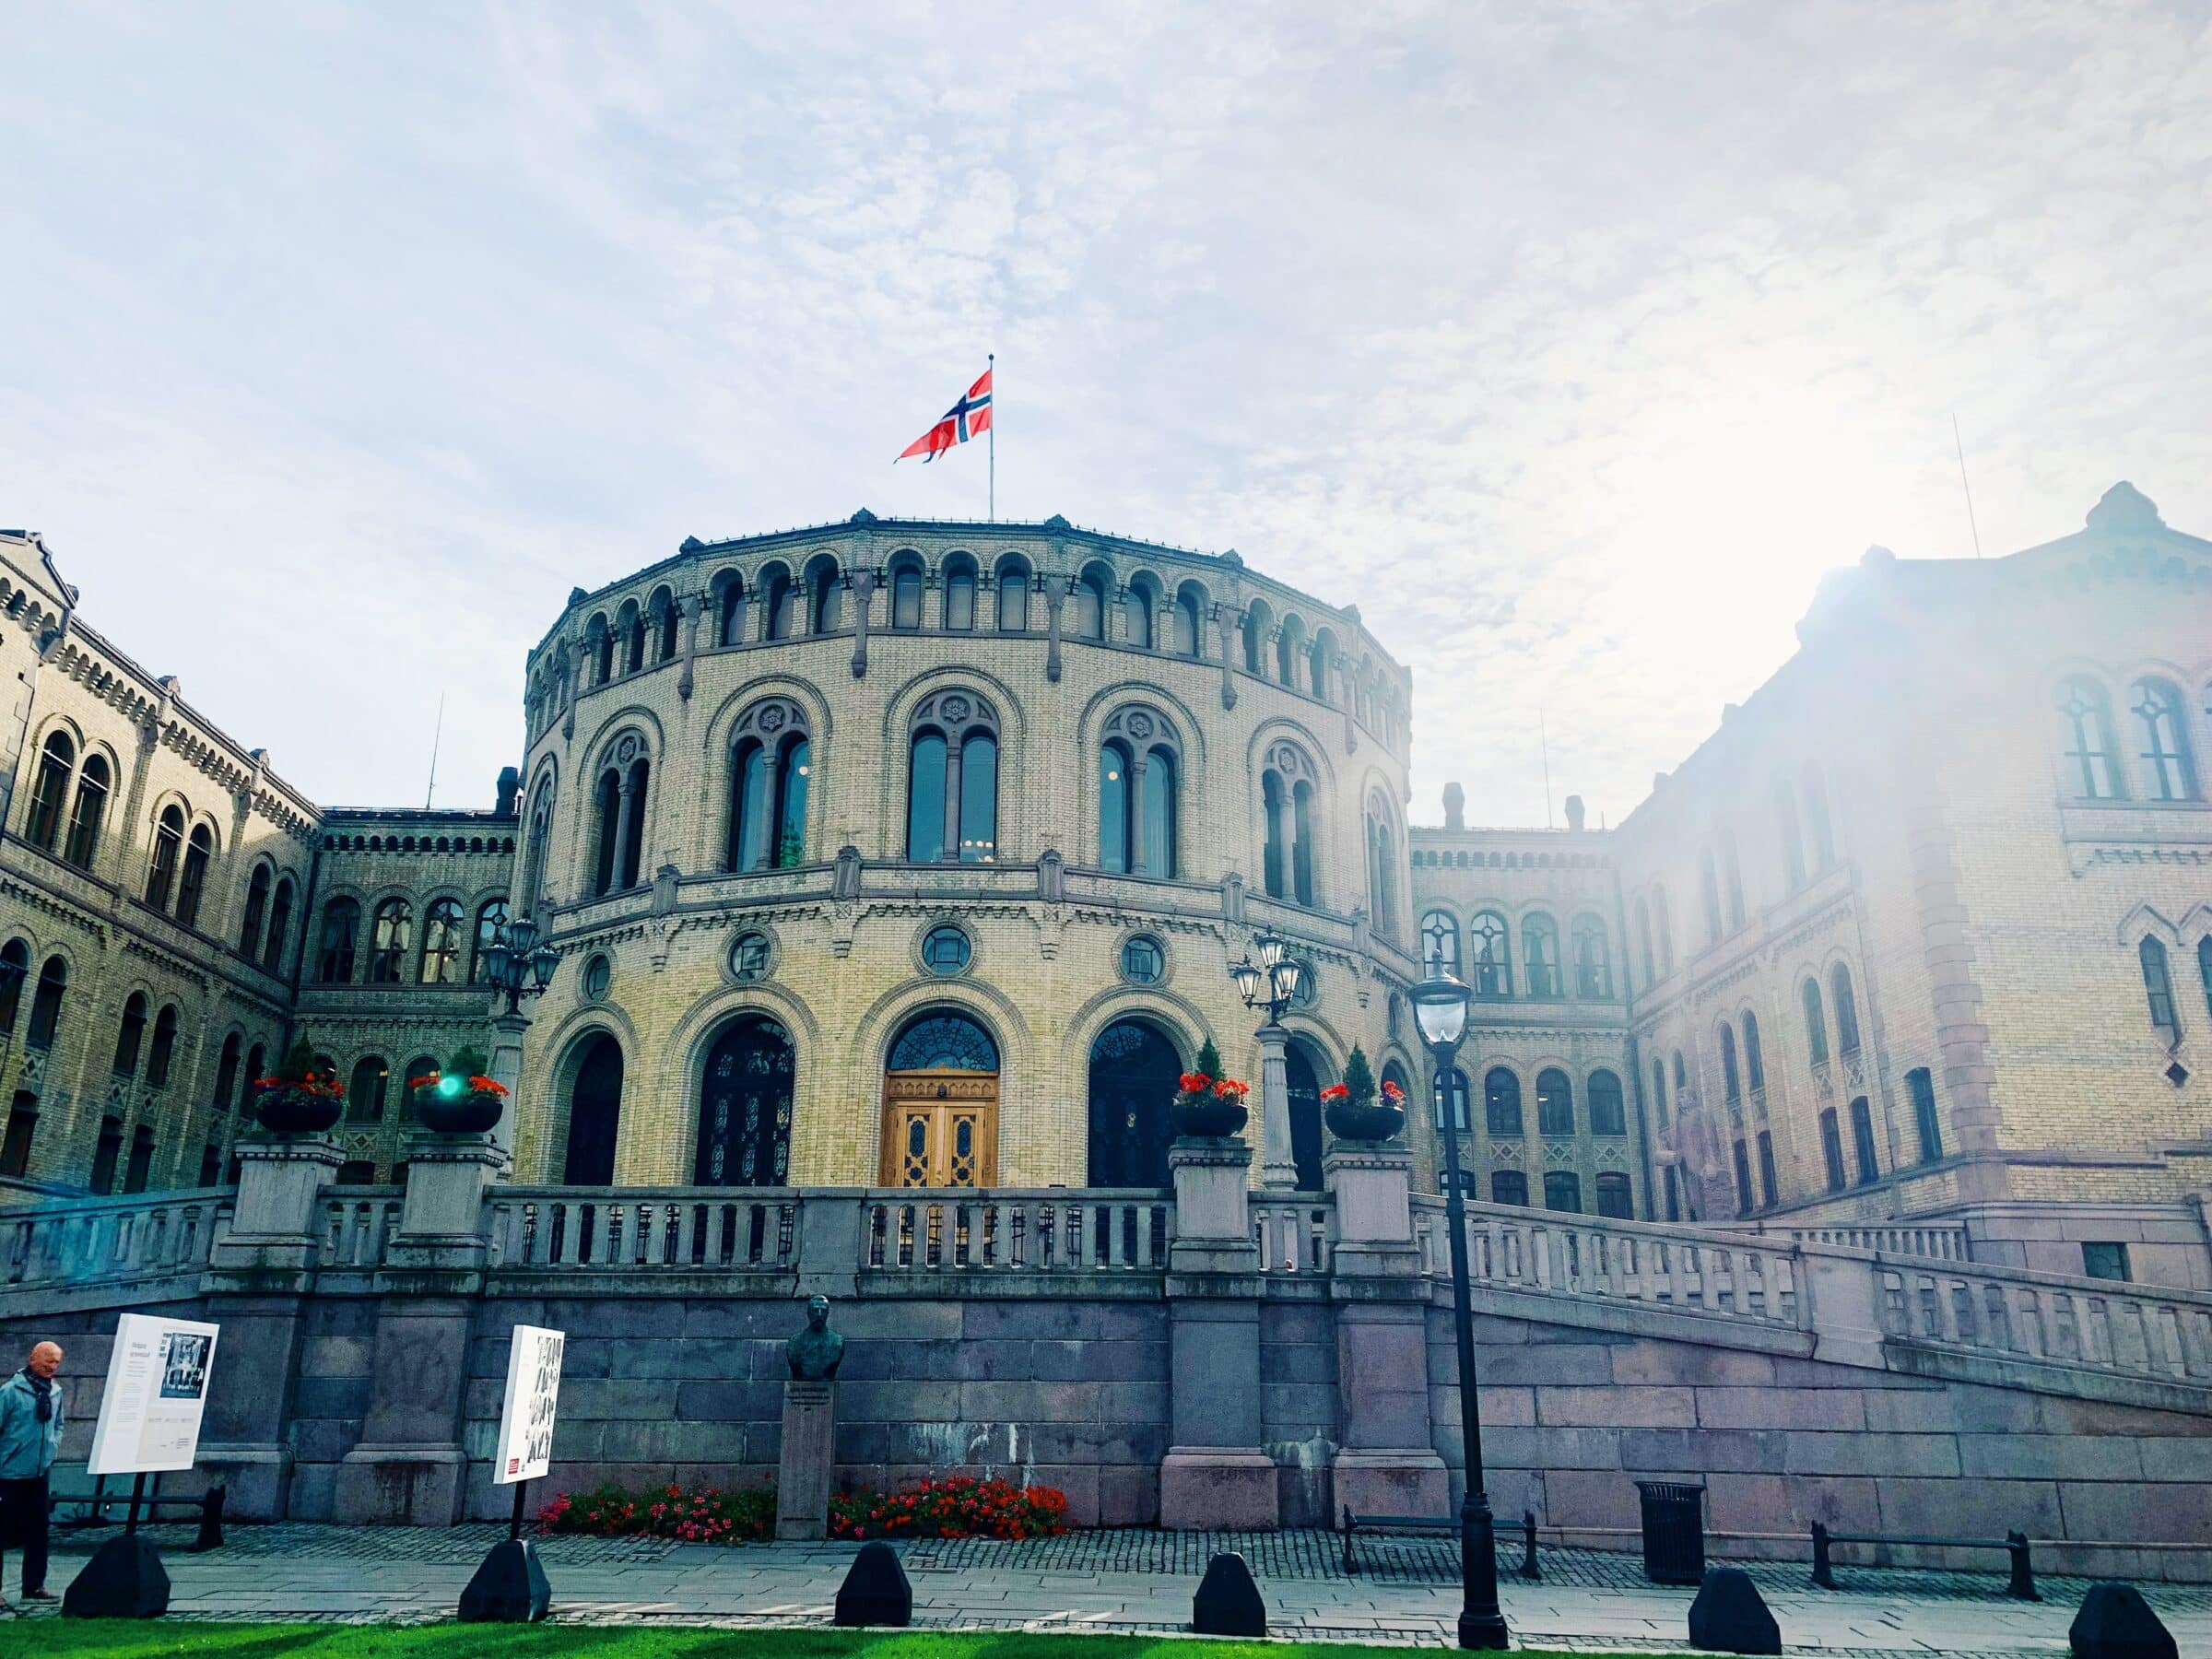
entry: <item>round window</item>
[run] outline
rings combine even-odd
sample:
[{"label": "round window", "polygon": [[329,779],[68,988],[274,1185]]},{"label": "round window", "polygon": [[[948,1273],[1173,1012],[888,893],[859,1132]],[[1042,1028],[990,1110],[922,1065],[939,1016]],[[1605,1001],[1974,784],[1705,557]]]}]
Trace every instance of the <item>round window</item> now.
[{"label": "round window", "polygon": [[1134,984],[1150,984],[1158,982],[1164,976],[1165,965],[1164,949],[1157,938],[1145,935],[1136,935],[1125,941],[1121,953],[1121,970],[1124,977]]},{"label": "round window", "polygon": [[741,982],[752,982],[767,977],[771,965],[771,945],[766,935],[757,932],[748,932],[740,935],[732,944],[730,954],[730,968],[733,978]]},{"label": "round window", "polygon": [[1300,959],[1301,970],[1295,993],[1292,998],[1292,1006],[1302,1008],[1312,1006],[1318,998],[1317,973],[1311,960]]},{"label": "round window", "polygon": [[924,938],[922,949],[923,963],[930,972],[947,975],[959,973],[966,968],[971,959],[971,945],[966,933],[957,925],[944,924],[931,929]]},{"label": "round window", "polygon": [[582,991],[585,998],[595,1001],[605,996],[611,983],[611,960],[605,953],[594,955],[585,965],[582,975]]}]

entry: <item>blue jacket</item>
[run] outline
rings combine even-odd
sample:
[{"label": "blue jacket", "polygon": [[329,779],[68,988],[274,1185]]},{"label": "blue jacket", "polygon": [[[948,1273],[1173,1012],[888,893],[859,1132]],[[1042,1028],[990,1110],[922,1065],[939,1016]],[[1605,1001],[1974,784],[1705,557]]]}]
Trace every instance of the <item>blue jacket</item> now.
[{"label": "blue jacket", "polygon": [[51,1418],[42,1424],[38,1418],[38,1396],[26,1371],[19,1371],[0,1382],[0,1479],[32,1479],[47,1474],[59,1455],[64,1426],[63,1391],[57,1379],[52,1394],[53,1411]]}]

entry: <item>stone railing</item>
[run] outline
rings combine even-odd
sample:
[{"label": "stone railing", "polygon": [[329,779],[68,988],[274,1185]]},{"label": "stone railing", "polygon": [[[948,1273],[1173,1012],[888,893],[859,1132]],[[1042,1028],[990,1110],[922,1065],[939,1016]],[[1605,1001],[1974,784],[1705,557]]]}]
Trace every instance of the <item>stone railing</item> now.
[{"label": "stone railing", "polygon": [[1252,1193],[1250,1206],[1260,1271],[1265,1274],[1326,1274],[1332,1267],[1335,1239],[1335,1207],[1333,1195],[1326,1193],[1290,1194],[1262,1190]]},{"label": "stone railing", "polygon": [[721,1188],[659,1189],[497,1186],[487,1193],[485,1206],[490,1267],[510,1269],[679,1271],[784,1271],[793,1266],[801,1195],[789,1191]]},{"label": "stone railing", "polygon": [[1154,1190],[1051,1189],[955,1191],[871,1190],[863,1200],[861,1267],[889,1273],[1101,1273],[1157,1272],[1163,1269],[1173,1228],[1173,1205]]},{"label": "stone railing", "polygon": [[321,1247],[321,1265],[331,1270],[373,1269],[382,1264],[387,1246],[399,1223],[403,1189],[396,1187],[331,1187],[324,1188],[317,1205],[317,1235]]},{"label": "stone railing", "polygon": [[212,1244],[228,1230],[234,1196],[231,1189],[202,1189],[161,1194],[74,1199],[53,1206],[0,1212],[0,1276],[10,1289],[149,1279],[205,1268]]},{"label": "stone railing", "polygon": [[1883,1334],[1914,1343],[2206,1387],[2212,1385],[2212,1294],[1989,1266],[1926,1265],[1883,1262],[1876,1265]]},{"label": "stone railing", "polygon": [[1922,1257],[1963,1263],[1972,1261],[1970,1239],[1963,1227],[1900,1223],[1845,1224],[1819,1227],[1791,1227],[1765,1222],[1747,1229],[1765,1236],[1785,1237],[1799,1242],[1828,1245],[1889,1255]]}]

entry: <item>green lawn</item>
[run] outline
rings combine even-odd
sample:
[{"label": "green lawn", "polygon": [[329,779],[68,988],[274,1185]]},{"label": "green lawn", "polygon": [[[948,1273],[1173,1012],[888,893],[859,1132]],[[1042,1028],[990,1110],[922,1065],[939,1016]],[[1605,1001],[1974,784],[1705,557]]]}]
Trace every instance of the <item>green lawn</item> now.
[{"label": "green lawn", "polygon": [[[559,1659],[572,1654],[595,1659],[842,1659],[865,1653],[868,1659],[1375,1659],[1376,1648],[1337,1644],[1267,1643],[1103,1635],[809,1630],[707,1630],[663,1627],[441,1625],[407,1627],[40,1619],[0,1622],[0,1656],[42,1659],[168,1659],[178,1654],[207,1659]],[[1568,1659],[1523,1650],[1523,1659]]]}]

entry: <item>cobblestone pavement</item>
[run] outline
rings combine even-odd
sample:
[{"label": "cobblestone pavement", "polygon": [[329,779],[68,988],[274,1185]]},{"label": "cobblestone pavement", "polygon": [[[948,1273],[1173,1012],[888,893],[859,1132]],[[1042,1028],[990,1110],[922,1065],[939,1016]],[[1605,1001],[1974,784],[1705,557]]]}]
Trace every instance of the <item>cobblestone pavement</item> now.
[{"label": "cobblestone pavement", "polygon": [[[918,1626],[1170,1632],[1188,1630],[1191,1598],[1208,1557],[1223,1548],[1242,1552],[1259,1579],[1276,1633],[1312,1639],[1450,1646],[1459,1600],[1455,1545],[1433,1538],[1361,1539],[1358,1575],[1342,1571],[1342,1538],[1326,1532],[1175,1534],[1117,1528],[1031,1541],[915,1540],[900,1546],[914,1588]],[[173,1618],[424,1622],[450,1617],[473,1567],[505,1528],[358,1528],[289,1524],[232,1527],[223,1550],[189,1555],[190,1527],[154,1526],[173,1581]],[[1980,1659],[2043,1659],[2067,1652],[2067,1629],[2088,1581],[2045,1577],[2042,1604],[2014,1603],[2003,1594],[2003,1574],[1838,1567],[1842,1592],[1811,1590],[1805,1563],[1747,1564],[1780,1623],[1787,1651],[1838,1659],[1971,1654]],[[567,1535],[538,1540],[561,1622],[663,1621],[741,1627],[824,1623],[854,1545],[716,1547]],[[1543,1583],[1518,1580],[1519,1543],[1501,1550],[1501,1601],[1521,1642],[1592,1653],[1684,1652],[1689,1591],[1646,1583],[1637,1556],[1553,1548],[1542,1552]],[[2184,1653],[2212,1653],[2212,1586],[2145,1585]],[[53,1583],[61,1589],[108,1531],[57,1534]]]}]

